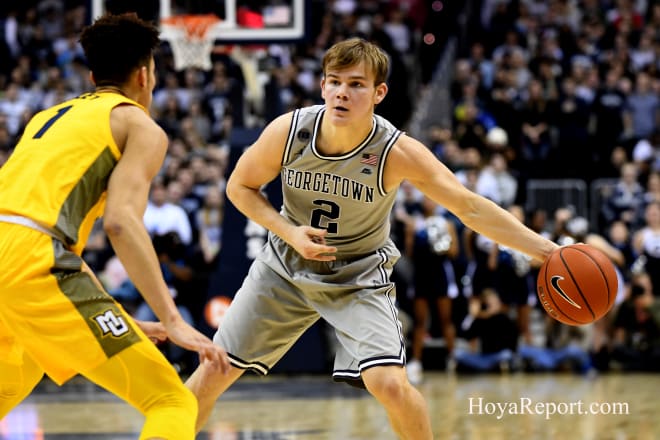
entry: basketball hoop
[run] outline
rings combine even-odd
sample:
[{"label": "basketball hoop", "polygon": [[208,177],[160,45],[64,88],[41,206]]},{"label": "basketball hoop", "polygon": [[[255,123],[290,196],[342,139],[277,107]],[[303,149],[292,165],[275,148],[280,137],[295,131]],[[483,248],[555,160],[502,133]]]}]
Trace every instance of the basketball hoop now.
[{"label": "basketball hoop", "polygon": [[214,14],[187,14],[163,18],[161,22],[161,38],[168,41],[172,50],[176,70],[180,71],[189,67],[197,67],[204,70],[212,69],[211,56],[215,39],[213,34],[210,30],[222,20]]}]

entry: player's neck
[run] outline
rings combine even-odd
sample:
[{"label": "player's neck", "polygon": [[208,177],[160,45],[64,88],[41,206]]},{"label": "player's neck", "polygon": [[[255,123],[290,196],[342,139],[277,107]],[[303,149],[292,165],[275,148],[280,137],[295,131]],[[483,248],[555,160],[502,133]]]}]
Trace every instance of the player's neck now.
[{"label": "player's neck", "polygon": [[373,119],[369,119],[369,123],[364,123],[344,125],[340,126],[333,124],[326,120],[322,121],[319,135],[316,142],[316,148],[325,155],[340,155],[348,152],[352,150],[364,140],[372,129]]},{"label": "player's neck", "polygon": [[97,94],[98,93],[114,93],[119,94],[124,96],[128,96],[126,94],[120,87],[111,85],[100,85],[102,86],[97,86],[95,90]]}]

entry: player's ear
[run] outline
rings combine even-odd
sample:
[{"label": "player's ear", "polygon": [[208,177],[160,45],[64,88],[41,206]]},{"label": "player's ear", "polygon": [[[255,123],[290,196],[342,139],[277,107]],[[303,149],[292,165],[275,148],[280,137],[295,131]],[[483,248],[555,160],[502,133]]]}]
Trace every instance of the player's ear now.
[{"label": "player's ear", "polygon": [[90,71],[89,74],[89,78],[92,84],[96,86],[96,82],[95,77],[92,71]]},{"label": "player's ear", "polygon": [[137,78],[140,88],[144,88],[148,85],[149,71],[147,66],[142,66],[138,69],[137,74]]},{"label": "player's ear", "polygon": [[325,93],[324,89],[325,83],[325,78],[324,75],[321,79],[320,83],[321,91],[321,96],[324,100],[325,98]]},{"label": "player's ear", "polygon": [[386,83],[382,82],[376,86],[375,93],[375,104],[379,104],[385,97],[388,91],[388,87]]}]

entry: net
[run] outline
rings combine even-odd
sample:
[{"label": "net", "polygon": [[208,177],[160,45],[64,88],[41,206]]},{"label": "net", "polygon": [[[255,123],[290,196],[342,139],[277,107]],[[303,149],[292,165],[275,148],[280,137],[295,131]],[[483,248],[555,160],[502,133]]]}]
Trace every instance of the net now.
[{"label": "net", "polygon": [[176,70],[183,70],[189,67],[196,67],[205,70],[212,69],[211,55],[214,45],[214,34],[210,30],[221,21],[215,14],[187,14],[169,17],[161,20],[161,37],[169,42],[173,56]]}]

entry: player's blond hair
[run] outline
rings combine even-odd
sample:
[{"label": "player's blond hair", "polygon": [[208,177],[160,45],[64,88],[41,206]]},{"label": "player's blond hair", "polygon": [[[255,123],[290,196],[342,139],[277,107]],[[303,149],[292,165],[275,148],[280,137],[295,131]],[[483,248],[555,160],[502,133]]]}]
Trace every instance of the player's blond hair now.
[{"label": "player's blond hair", "polygon": [[388,56],[384,51],[374,44],[360,38],[351,38],[335,44],[327,50],[323,58],[322,63],[323,74],[326,75],[329,69],[335,69],[340,70],[354,66],[361,62],[365,63],[367,69],[373,74],[375,85],[377,85],[385,82],[388,75],[390,62]]}]

